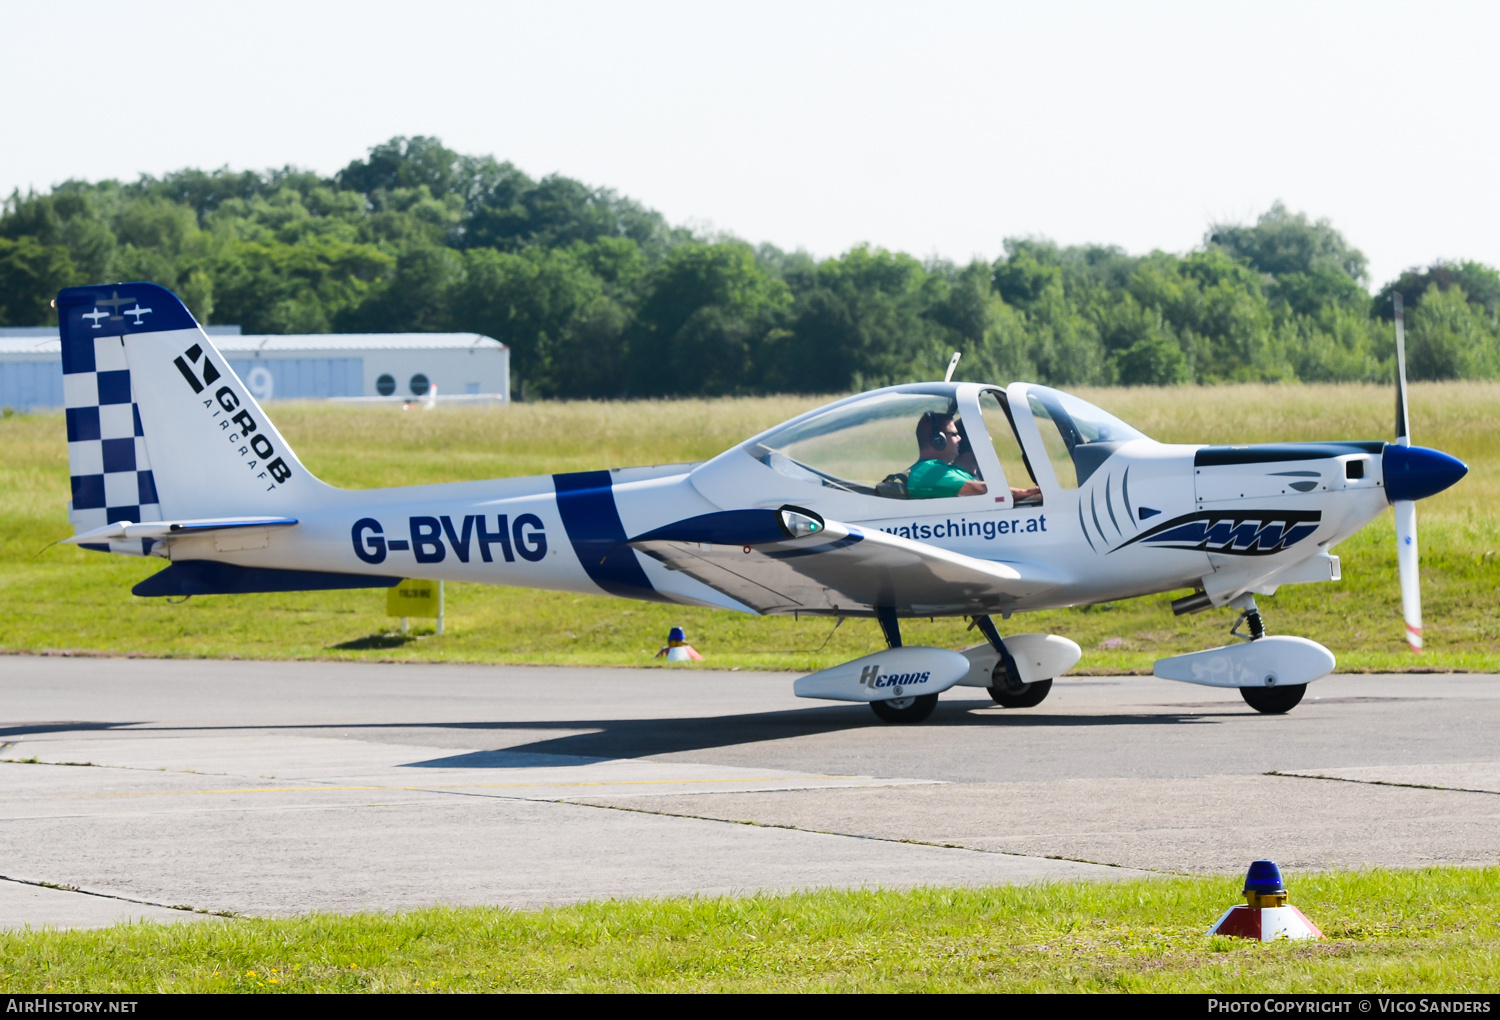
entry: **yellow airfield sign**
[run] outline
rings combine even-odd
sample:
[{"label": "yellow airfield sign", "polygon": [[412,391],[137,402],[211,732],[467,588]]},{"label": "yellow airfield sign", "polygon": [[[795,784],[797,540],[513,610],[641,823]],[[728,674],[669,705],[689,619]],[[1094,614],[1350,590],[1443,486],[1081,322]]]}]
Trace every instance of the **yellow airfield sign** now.
[{"label": "yellow airfield sign", "polygon": [[439,581],[404,579],[397,586],[387,589],[387,615],[401,617],[424,617],[437,618],[442,615],[442,595]]}]

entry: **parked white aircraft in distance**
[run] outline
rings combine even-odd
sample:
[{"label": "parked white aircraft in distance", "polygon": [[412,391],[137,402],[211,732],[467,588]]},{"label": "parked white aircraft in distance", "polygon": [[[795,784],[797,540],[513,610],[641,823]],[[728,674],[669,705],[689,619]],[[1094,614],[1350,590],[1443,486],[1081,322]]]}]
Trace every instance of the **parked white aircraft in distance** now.
[{"label": "parked white aircraft in distance", "polygon": [[[1445,453],[1408,445],[1403,352],[1397,387],[1397,439],[1228,446],[1160,444],[1098,407],[1046,385],[927,382],[888,387],[833,402],[753,437],[707,462],[357,491],[335,489],[310,474],[177,297],[149,283],[64,289],[56,300],[61,328],[75,543],[99,551],[166,558],[171,564],[132,589],[147,597],[393,586],[402,578],[443,579],[610,595],[755,613],[876,618],[890,648],[796,681],[798,696],[867,702],[883,721],[916,723],[930,715],[941,692],[957,684],[985,687],[1002,707],[1033,707],[1080,657],[1078,645],[1057,635],[1001,635],[993,617],[1190,589],[1173,607],[1179,614],[1226,606],[1240,612],[1229,646],[1158,660],[1157,676],[1239,690],[1259,712],[1285,713],[1336,663],[1329,650],[1307,639],[1267,635],[1254,598],[1285,584],[1339,580],[1334,547],[1394,504],[1409,640],[1420,647],[1414,502],[1455,484],[1468,468]],[[971,616],[988,643],[964,651],[902,646],[901,618]],[[128,303],[155,310],[145,318],[99,312]]]}]

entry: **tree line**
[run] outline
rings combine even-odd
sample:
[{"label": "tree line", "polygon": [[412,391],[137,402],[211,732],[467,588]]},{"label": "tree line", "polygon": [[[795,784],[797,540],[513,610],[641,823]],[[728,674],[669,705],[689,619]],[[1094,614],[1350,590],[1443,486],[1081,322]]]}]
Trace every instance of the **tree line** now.
[{"label": "tree line", "polygon": [[506,161],[458,154],[431,137],[394,138],[330,177],[291,168],[265,172],[185,170],[129,183],[68,181],[44,193],[13,193],[0,211],[0,325],[55,324],[50,300],[62,286],[139,278],[174,289],[204,323],[239,323],[247,333],[471,331],[497,338],[511,347],[513,384],[522,398],[827,393],[940,376],[953,349],[965,353],[959,378],[1077,384],[1165,385],[1238,381],[1381,381],[1393,373],[1392,294],[1401,292],[1408,310],[1409,372],[1416,380],[1500,377],[1500,273],[1477,262],[1444,262],[1406,272],[1369,295],[1365,257],[1326,222],[1275,205],[1252,224],[1213,224],[1193,252],[1132,255],[1113,245],[1061,246],[1037,237],[1006,239],[1001,258],[962,265],[863,246],[826,260],[675,226],[632,199],[558,175],[534,179]]}]

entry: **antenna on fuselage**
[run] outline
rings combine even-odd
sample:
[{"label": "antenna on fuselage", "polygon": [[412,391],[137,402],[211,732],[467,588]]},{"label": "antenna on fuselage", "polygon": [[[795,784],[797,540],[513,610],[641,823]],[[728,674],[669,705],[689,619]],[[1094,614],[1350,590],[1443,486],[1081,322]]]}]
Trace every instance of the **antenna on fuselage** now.
[{"label": "antenna on fuselage", "polygon": [[951,381],[961,357],[961,351],[955,351],[948,365],[943,381],[947,383]]}]

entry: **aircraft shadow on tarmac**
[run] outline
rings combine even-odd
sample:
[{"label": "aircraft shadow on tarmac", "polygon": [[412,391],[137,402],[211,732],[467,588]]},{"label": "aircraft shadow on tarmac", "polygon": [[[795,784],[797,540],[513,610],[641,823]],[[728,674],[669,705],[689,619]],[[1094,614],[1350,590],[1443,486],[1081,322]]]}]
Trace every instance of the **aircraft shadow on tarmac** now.
[{"label": "aircraft shadow on tarmac", "polygon": [[[494,750],[481,751],[410,763],[408,767],[467,768],[511,768],[574,764],[715,749],[878,726],[883,727],[862,704],[704,718],[667,718],[624,720],[568,720],[447,724],[456,728],[491,730],[568,730],[574,732]],[[1131,726],[1217,723],[1216,716],[1245,717],[1244,711],[1217,712],[1086,715],[1067,715],[974,713],[986,703],[956,701],[943,704],[921,728],[1017,726],[1028,727]]]},{"label": "aircraft shadow on tarmac", "polygon": [[12,738],[39,734],[126,729],[140,725],[142,722],[107,722],[62,721],[58,722],[41,722],[0,727],[0,742]]},{"label": "aircraft shadow on tarmac", "polygon": [[[165,722],[42,722],[0,727],[0,740],[35,734],[111,730],[191,732],[334,732],[383,731],[388,734],[405,730],[470,730],[484,732],[568,731],[560,735],[519,744],[409,763],[413,768],[521,768],[552,767],[732,747],[876,727],[895,734],[915,731],[878,722],[864,705],[849,704],[711,717],[674,717],[643,719],[583,719],[370,723],[309,723],[305,724],[177,727]],[[1156,711],[1129,711],[1106,714],[1057,714],[993,709],[988,700],[942,701],[932,717],[915,729],[1088,727],[1151,726],[1218,723],[1228,719],[1262,718],[1247,710],[1181,711],[1174,706],[1155,706]]]}]

